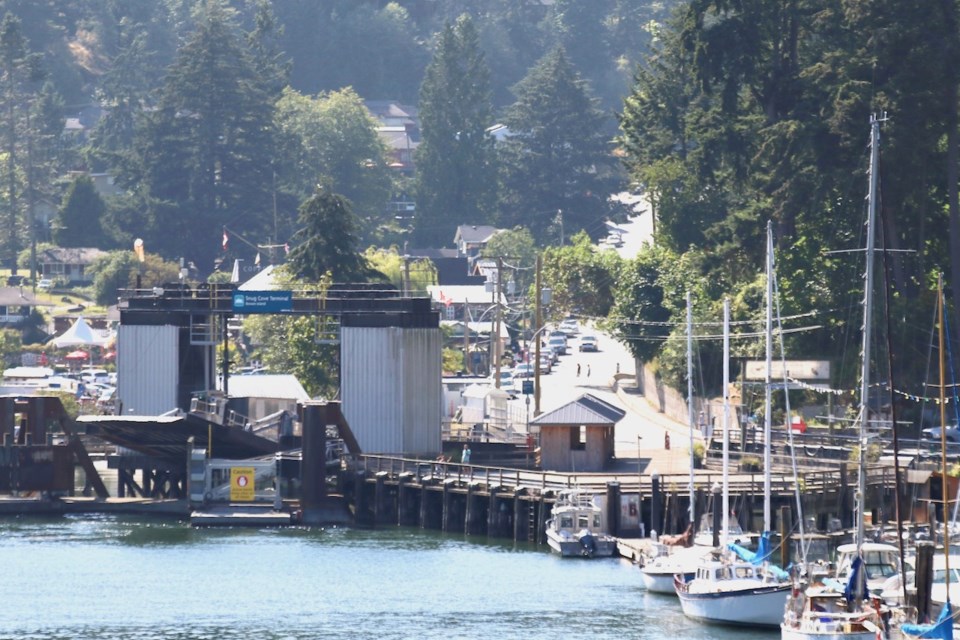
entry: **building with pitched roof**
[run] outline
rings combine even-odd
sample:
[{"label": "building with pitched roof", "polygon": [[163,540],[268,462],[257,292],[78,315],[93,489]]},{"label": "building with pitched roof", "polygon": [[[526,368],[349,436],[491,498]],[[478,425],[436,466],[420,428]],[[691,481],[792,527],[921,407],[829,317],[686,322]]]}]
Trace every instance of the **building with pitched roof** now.
[{"label": "building with pitched roof", "polygon": [[541,468],[545,470],[568,472],[602,472],[614,457],[614,427],[625,415],[625,411],[587,392],[575,400],[543,414],[530,421],[530,427],[540,432]]}]

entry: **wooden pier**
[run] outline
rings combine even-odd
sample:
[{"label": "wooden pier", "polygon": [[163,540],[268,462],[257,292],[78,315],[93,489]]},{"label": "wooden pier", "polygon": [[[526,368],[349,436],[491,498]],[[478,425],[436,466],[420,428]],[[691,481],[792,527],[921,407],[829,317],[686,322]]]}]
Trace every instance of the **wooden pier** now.
[{"label": "wooden pier", "polygon": [[[613,535],[634,537],[644,532],[678,533],[686,529],[689,510],[688,474],[646,476],[636,473],[561,473],[377,455],[362,455],[351,458],[341,471],[338,480],[340,490],[353,510],[354,523],[363,526],[409,526],[543,543],[543,530],[559,490],[577,488],[607,496],[607,521]],[[822,529],[829,520],[837,519],[846,527],[852,522],[855,476],[842,464],[834,471],[805,471],[796,482],[792,475],[776,474],[772,479],[772,503],[775,520],[782,508],[795,509],[798,482],[805,515],[814,516]],[[744,530],[756,530],[762,519],[764,474],[735,473],[729,477],[732,506]],[[892,468],[878,464],[869,469],[868,502],[874,509],[875,523],[893,514],[894,476]],[[695,511],[698,515],[708,511],[711,495],[721,483],[722,474],[708,470],[697,470],[694,477]],[[636,522],[631,525],[621,520],[621,509],[628,497],[639,505]]]}]

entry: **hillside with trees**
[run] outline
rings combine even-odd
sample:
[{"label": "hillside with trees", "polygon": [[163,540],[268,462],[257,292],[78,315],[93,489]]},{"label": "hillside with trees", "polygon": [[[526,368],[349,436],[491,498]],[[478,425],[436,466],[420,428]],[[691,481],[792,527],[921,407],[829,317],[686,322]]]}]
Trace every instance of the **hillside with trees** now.
[{"label": "hillside with trees", "polygon": [[[457,224],[496,224],[530,240],[542,255],[555,292],[589,301],[590,315],[606,316],[642,360],[657,360],[667,378],[681,376],[677,342],[685,289],[693,291],[699,318],[716,318],[722,297],[731,296],[738,320],[758,319],[762,305],[763,235],[768,220],[774,221],[783,315],[819,312],[818,329],[789,336],[790,351],[815,357],[840,351],[860,325],[854,314],[863,268],[853,253],[863,245],[867,126],[871,113],[888,113],[882,140],[880,228],[890,300],[899,375],[920,380],[934,275],[942,270],[955,299],[960,293],[960,155],[958,151],[958,7],[953,3],[902,3],[891,0],[798,0],[787,3],[705,0],[321,0],[307,2],[255,0],[58,0],[0,0],[0,263],[33,271],[39,242],[129,251],[135,237],[162,260],[192,263],[202,278],[236,258],[253,259],[260,246],[288,247],[304,276],[324,276],[336,262],[352,277],[377,277],[359,254],[368,247],[432,247],[450,243]],[[589,244],[605,232],[604,221],[625,215],[609,196],[626,189],[646,195],[656,219],[655,246],[623,263],[593,255]],[[417,109],[422,142],[413,173],[398,172],[364,102],[389,100]],[[400,193],[416,202],[417,215],[401,221],[387,203]],[[318,243],[313,235],[328,228],[343,236],[343,243]],[[90,188],[93,177],[108,176],[114,190],[106,195]],[[38,211],[55,209],[42,223]]]}]

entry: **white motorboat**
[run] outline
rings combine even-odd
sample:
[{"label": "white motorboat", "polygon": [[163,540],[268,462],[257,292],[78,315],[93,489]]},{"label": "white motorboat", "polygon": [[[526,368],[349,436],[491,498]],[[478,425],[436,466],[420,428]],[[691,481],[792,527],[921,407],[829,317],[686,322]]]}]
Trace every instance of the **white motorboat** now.
[{"label": "white motorboat", "polygon": [[686,581],[692,579],[707,553],[711,553],[713,549],[706,551],[701,547],[684,547],[676,548],[658,544],[656,547],[657,553],[645,559],[640,567],[643,585],[648,591],[656,593],[675,594],[674,575],[682,575]]},{"label": "white motorboat", "polygon": [[899,548],[893,545],[882,543],[865,542],[860,545],[853,543],[841,545],[837,549],[837,562],[836,581],[846,585],[850,579],[854,559],[861,556],[863,565],[865,592],[871,594],[884,594],[884,599],[892,604],[895,602],[902,603],[903,595],[899,579],[901,574]]},{"label": "white motorboat", "polygon": [[690,618],[707,622],[748,626],[775,627],[781,624],[785,605],[792,585],[774,578],[749,562],[742,561],[717,560],[701,563],[694,578],[687,581],[675,576],[675,587],[684,614]]},{"label": "white motorboat", "polygon": [[598,503],[600,498],[575,489],[560,492],[552,511],[552,516],[546,523],[546,534],[548,546],[563,557],[611,557],[617,550],[617,539],[606,533],[603,510]]}]

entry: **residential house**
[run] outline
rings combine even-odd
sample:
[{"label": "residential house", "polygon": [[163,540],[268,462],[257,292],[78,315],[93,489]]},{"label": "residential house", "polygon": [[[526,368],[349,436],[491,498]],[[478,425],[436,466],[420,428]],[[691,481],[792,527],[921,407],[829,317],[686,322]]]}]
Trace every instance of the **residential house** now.
[{"label": "residential house", "polygon": [[20,287],[0,287],[0,325],[7,326],[20,324],[28,318],[34,308],[44,306],[52,306],[47,303],[37,301],[33,293]]},{"label": "residential house", "polygon": [[454,238],[454,243],[458,251],[458,255],[470,258],[474,258],[479,255],[493,236],[500,231],[495,227],[487,225],[459,225]]},{"label": "residential house", "polygon": [[41,277],[63,282],[82,283],[88,283],[93,280],[87,269],[99,258],[107,254],[98,248],[70,248],[54,247],[38,252],[37,259]]}]

